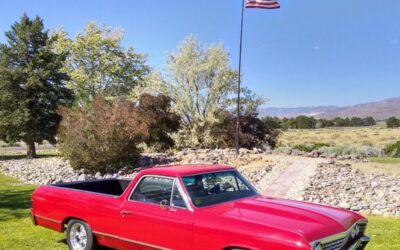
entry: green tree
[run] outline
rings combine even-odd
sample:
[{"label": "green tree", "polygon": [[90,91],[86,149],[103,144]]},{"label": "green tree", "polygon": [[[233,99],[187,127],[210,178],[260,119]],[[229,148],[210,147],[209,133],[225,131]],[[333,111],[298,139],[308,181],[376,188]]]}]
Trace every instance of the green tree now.
[{"label": "green tree", "polygon": [[319,119],[316,124],[316,128],[320,128],[333,127],[335,126],[335,124],[333,120],[325,119]]},{"label": "green tree", "polygon": [[391,117],[386,120],[386,124],[387,128],[396,128],[400,126],[400,120],[398,118],[394,117]]},{"label": "green tree", "polygon": [[143,78],[149,73],[149,67],[145,64],[146,56],[135,52],[133,48],[124,49],[121,45],[123,34],[120,30],[98,25],[93,22],[89,22],[83,32],[77,34],[75,39],[71,39],[66,32],[62,31],[58,32],[59,39],[57,43],[57,50],[65,52],[68,52],[67,63],[65,69],[70,75],[69,87],[73,90],[79,104],[91,102],[96,95],[102,95],[109,97],[125,96],[129,94],[132,89],[143,82]]},{"label": "green tree", "polygon": [[[211,134],[211,129],[213,125],[219,122],[220,114],[232,106],[236,90],[238,74],[236,70],[232,69],[229,64],[229,57],[227,52],[224,47],[220,45],[205,47],[193,36],[189,36],[178,46],[178,50],[169,54],[167,58],[165,74],[156,73],[151,76],[146,83],[148,88],[136,90],[132,94],[137,95],[144,91],[153,94],[161,93],[171,98],[174,110],[181,118],[181,128],[176,138],[179,146],[207,146],[213,144],[213,138]],[[243,89],[245,96],[242,103],[245,108],[252,111],[261,101],[257,98],[247,89]]]},{"label": "green tree", "polygon": [[350,120],[351,119],[347,118],[344,119],[340,117],[336,117],[334,120],[335,126],[338,127],[349,127],[350,125]]},{"label": "green tree", "polygon": [[260,120],[264,123],[264,127],[265,126],[272,129],[278,129],[282,128],[281,122],[279,118],[277,117],[273,117],[267,116],[265,117],[264,117]]},{"label": "green tree", "polygon": [[316,125],[316,121],[315,118],[311,117],[303,116],[298,116],[295,118],[296,124],[296,128],[301,129],[314,129]]},{"label": "green tree", "polygon": [[54,52],[53,47],[56,37],[50,37],[48,31],[44,29],[43,21],[38,16],[32,20],[24,14],[20,20],[12,25],[10,31],[6,32],[7,44],[0,44],[0,139],[7,142],[24,141],[28,146],[27,154],[28,158],[36,157],[35,142],[40,143],[44,140],[55,143],[55,136],[61,117],[56,111],[60,105],[70,105],[72,98],[72,93],[65,86],[68,76],[61,70],[65,61],[65,55]]},{"label": "green tree", "polygon": [[364,118],[363,119],[363,125],[366,126],[372,126],[376,125],[376,121],[373,117],[369,116]]},{"label": "green tree", "polygon": [[364,126],[364,123],[362,118],[358,117],[352,117],[350,120],[350,126],[353,127],[360,127]]}]

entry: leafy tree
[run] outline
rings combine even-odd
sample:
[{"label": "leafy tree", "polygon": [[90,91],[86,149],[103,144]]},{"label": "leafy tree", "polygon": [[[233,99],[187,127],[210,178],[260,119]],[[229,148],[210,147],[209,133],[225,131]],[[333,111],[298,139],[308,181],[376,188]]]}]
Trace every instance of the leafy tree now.
[{"label": "leafy tree", "polygon": [[316,128],[321,128],[334,127],[335,125],[334,121],[326,119],[319,119],[316,124]]},{"label": "leafy tree", "polygon": [[373,117],[369,116],[364,118],[363,119],[363,125],[366,126],[372,126],[376,125],[376,121]]},{"label": "leafy tree", "polygon": [[386,124],[387,128],[395,128],[400,127],[400,120],[398,118],[394,117],[391,117],[386,120]]},{"label": "leafy tree", "polygon": [[164,150],[174,146],[175,142],[170,136],[170,134],[175,132],[179,129],[179,125],[180,117],[176,114],[171,111],[171,99],[164,95],[153,96],[148,94],[142,94],[139,99],[137,108],[136,108],[138,116],[141,121],[147,125],[149,131],[148,135],[145,139],[145,143],[149,146],[153,147],[157,151]]},{"label": "leafy tree", "polygon": [[68,159],[71,165],[75,169],[79,169],[83,168],[93,173],[98,171],[102,173],[116,171],[121,168],[127,166],[134,166],[138,161],[141,150],[136,146],[144,141],[148,134],[148,126],[139,118],[134,104],[118,98],[112,101],[108,101],[102,96],[96,96],[91,105],[87,105],[70,109],[65,108],[61,110],[63,117],[58,134],[60,145],[60,151],[65,158]]},{"label": "leafy tree", "polygon": [[282,128],[281,122],[279,118],[278,117],[274,117],[266,116],[268,117],[263,117],[261,120],[264,124],[266,127],[274,129],[278,129]]},{"label": "leafy tree", "polygon": [[77,97],[77,101],[82,104],[92,101],[94,96],[100,94],[108,97],[127,96],[134,87],[141,84],[144,78],[149,72],[149,68],[145,63],[146,57],[141,54],[135,53],[133,48],[124,49],[121,45],[123,37],[122,31],[108,27],[96,25],[94,22],[89,22],[83,32],[77,34],[75,39],[69,38],[67,33],[63,31],[58,32],[59,38],[57,45],[57,50],[69,53],[66,66],[64,71],[69,73],[71,78],[69,86],[75,93]]},{"label": "leafy tree", "polygon": [[286,118],[286,117],[282,119],[281,124],[282,128],[286,130],[287,129],[296,129],[297,127],[296,120],[293,118]]},{"label": "leafy tree", "polygon": [[48,31],[44,29],[43,21],[38,16],[32,20],[24,14],[20,20],[12,25],[10,31],[6,32],[7,44],[0,44],[0,139],[7,142],[24,141],[28,146],[27,154],[28,158],[36,157],[35,142],[40,143],[44,140],[54,143],[56,142],[55,136],[61,117],[57,112],[59,105],[70,105],[72,98],[72,93],[64,86],[69,77],[61,70],[65,61],[65,55],[54,52],[53,47],[56,37],[50,37]]},{"label": "leafy tree", "polygon": [[352,117],[350,120],[350,124],[348,124],[352,127],[360,127],[364,126],[364,123],[362,118],[358,117]]},{"label": "leafy tree", "polygon": [[350,120],[351,119],[347,118],[344,119],[340,117],[336,117],[334,120],[335,126],[338,127],[349,127],[350,125]]},{"label": "leafy tree", "polygon": [[302,116],[298,116],[295,118],[296,124],[296,128],[301,129],[314,129],[316,125],[316,120],[312,117]]},{"label": "leafy tree", "polygon": [[[210,133],[213,126],[219,122],[220,114],[232,106],[237,88],[237,83],[238,73],[230,67],[228,53],[222,45],[206,47],[202,46],[194,37],[188,36],[178,47],[177,52],[170,53],[167,59],[165,76],[158,73],[151,76],[146,83],[148,88],[132,92],[136,95],[143,91],[153,94],[161,93],[171,97],[173,105],[173,109],[181,118],[181,128],[177,136],[177,141],[180,146],[205,146],[213,144],[213,138]],[[245,97],[243,100],[243,106],[255,108],[261,99],[255,99],[251,92],[244,89]]]}]

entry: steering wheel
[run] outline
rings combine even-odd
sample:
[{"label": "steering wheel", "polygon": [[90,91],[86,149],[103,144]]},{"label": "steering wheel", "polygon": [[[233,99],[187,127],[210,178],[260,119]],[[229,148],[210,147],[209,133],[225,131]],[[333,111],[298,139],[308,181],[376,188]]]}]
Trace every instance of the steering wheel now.
[{"label": "steering wheel", "polygon": [[229,190],[230,189],[234,189],[231,191],[236,191],[236,188],[231,184],[227,182],[226,181],[223,185],[222,190],[225,192]]}]

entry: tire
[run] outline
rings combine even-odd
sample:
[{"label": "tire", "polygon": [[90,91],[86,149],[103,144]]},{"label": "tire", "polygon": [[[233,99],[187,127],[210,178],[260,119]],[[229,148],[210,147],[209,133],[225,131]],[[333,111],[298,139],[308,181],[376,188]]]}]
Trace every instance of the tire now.
[{"label": "tire", "polygon": [[68,222],[66,234],[67,242],[68,246],[70,250],[92,250],[96,249],[96,244],[93,233],[92,232],[88,224],[80,220],[73,219]]}]

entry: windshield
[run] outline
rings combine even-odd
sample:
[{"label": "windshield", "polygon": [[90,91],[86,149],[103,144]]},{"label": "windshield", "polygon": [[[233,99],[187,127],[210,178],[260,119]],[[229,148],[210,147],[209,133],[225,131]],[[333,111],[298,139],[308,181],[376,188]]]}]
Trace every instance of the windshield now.
[{"label": "windshield", "polygon": [[198,207],[202,207],[216,204],[256,195],[257,193],[253,187],[236,171],[226,171],[222,172],[209,173],[198,175],[182,177],[182,180],[187,191],[194,205]]}]

